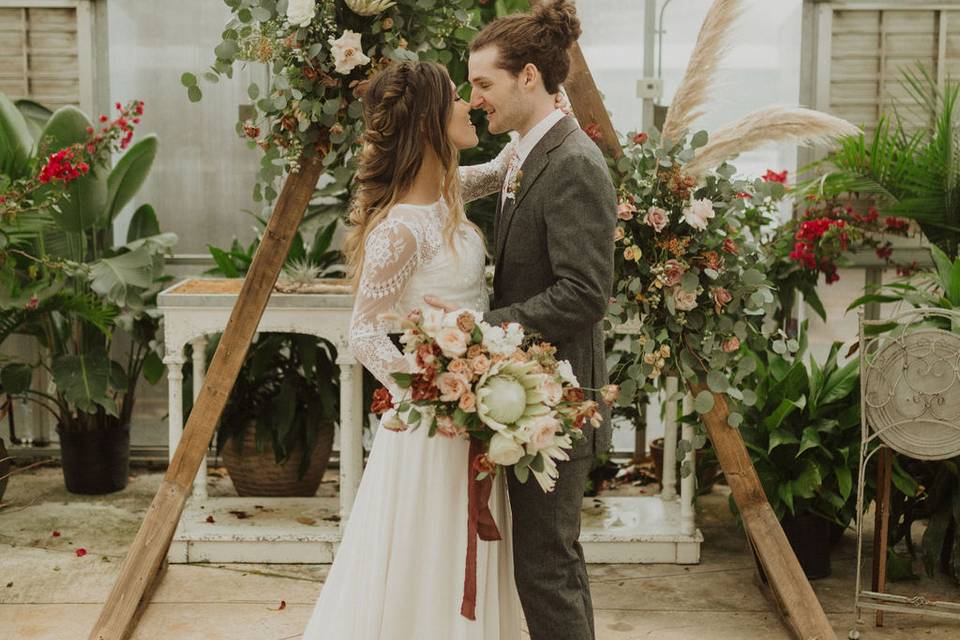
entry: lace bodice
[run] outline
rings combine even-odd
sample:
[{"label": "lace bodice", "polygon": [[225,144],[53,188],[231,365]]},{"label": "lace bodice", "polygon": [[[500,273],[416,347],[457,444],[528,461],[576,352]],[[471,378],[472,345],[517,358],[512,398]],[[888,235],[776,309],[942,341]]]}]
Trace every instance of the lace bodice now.
[{"label": "lace bodice", "polygon": [[[349,341],[353,354],[395,397],[399,397],[399,391],[390,373],[409,370],[403,356],[387,335],[396,329],[395,323],[383,316],[392,313],[404,315],[416,308],[425,308],[424,296],[432,295],[451,304],[468,309],[485,311],[488,303],[484,278],[485,252],[483,240],[473,226],[463,223],[457,228],[452,249],[444,238],[444,227],[451,213],[443,199],[431,205],[397,204],[367,236],[363,263],[351,321]],[[459,168],[464,202],[499,192],[514,146],[512,142],[492,161],[485,164]]]}]

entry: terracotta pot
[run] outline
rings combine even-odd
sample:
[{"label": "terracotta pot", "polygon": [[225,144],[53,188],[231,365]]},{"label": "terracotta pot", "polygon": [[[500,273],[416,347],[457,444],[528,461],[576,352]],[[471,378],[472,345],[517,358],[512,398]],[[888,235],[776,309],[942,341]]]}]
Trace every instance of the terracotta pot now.
[{"label": "terracotta pot", "polygon": [[227,440],[222,451],[223,459],[238,496],[315,496],[327,466],[333,449],[334,427],[333,423],[322,426],[304,478],[299,478],[299,466],[304,452],[298,448],[292,451],[284,464],[277,464],[272,446],[268,443],[261,452],[256,451],[255,426],[251,423],[244,432],[242,450],[238,452],[234,436]]}]

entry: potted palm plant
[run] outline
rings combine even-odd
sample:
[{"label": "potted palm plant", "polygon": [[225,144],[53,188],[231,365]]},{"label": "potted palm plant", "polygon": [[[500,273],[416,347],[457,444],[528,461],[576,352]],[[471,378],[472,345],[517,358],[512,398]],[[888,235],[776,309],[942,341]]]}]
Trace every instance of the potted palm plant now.
[{"label": "potted palm plant", "polygon": [[[0,128],[18,143],[0,150],[6,190],[18,196],[19,207],[6,209],[0,228],[4,242],[0,284],[0,340],[14,333],[35,337],[39,350],[34,361],[8,363],[0,373],[5,392],[36,402],[55,417],[60,438],[65,483],[70,492],[97,494],[119,490],[127,484],[129,429],[140,376],[155,383],[164,371],[157,347],[159,319],[154,299],[166,280],[163,259],[177,240],[174,234],[161,233],[153,207],[145,204],[134,213],[125,244],[116,244],[112,236],[113,221],[143,185],[157,152],[157,139],[152,135],[131,146],[132,132],[142,113],[142,102],[117,105],[118,115],[113,119],[101,115],[99,129],[78,109],[66,106],[49,116],[35,141],[25,118],[0,95]],[[34,370],[42,370],[51,381],[44,389],[31,385]],[[130,346],[121,353],[117,342],[122,333],[129,337]],[[125,150],[111,168],[111,154]]]}]

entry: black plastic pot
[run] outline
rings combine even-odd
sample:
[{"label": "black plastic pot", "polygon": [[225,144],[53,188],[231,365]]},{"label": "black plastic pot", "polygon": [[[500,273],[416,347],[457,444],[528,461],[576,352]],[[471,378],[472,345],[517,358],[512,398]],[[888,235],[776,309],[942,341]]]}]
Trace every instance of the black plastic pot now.
[{"label": "black plastic pot", "polygon": [[837,527],[831,522],[810,513],[801,513],[795,516],[785,516],[781,524],[795,554],[808,579],[818,579],[827,577],[831,574],[830,555],[835,542],[835,531]]},{"label": "black plastic pot", "polygon": [[0,437],[0,500],[2,500],[9,479],[5,477],[10,471],[12,467],[11,461],[6,459],[9,456],[5,446],[4,440]]},{"label": "black plastic pot", "polygon": [[119,427],[88,431],[65,430],[58,426],[57,430],[60,440],[63,473],[66,487],[71,493],[99,495],[119,491],[127,486],[129,472],[129,427]]}]

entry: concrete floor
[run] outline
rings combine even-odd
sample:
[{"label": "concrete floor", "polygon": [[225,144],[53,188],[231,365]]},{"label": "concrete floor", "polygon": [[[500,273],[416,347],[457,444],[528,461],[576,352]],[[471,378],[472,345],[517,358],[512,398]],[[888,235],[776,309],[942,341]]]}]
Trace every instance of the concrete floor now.
[{"label": "concrete floor", "polygon": [[[73,496],[64,490],[59,468],[30,471],[13,476],[0,512],[0,638],[15,640],[85,640],[118,571],[122,558],[160,481],[160,473],[137,473],[126,490],[107,497]],[[777,640],[789,638],[774,610],[754,584],[754,569],[744,536],[727,509],[725,492],[719,490],[698,502],[698,522],[705,536],[701,565],[687,567],[668,565],[591,565],[590,572],[599,640]],[[174,565],[169,568],[134,636],[134,640],[283,640],[299,638],[329,567],[314,565]],[[834,576],[813,583],[840,639],[846,638],[853,621],[854,536],[849,533],[833,555]],[[960,635],[960,621],[888,614],[885,628],[860,625],[865,640],[957,639]],[[934,598],[960,601],[960,589],[946,582],[928,580],[893,586],[903,594],[917,589]],[[88,553],[79,558],[75,550],[82,548]]]}]

